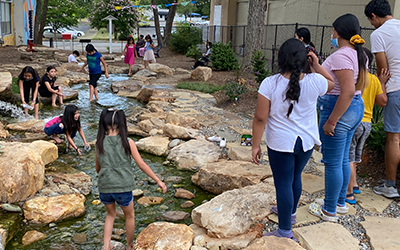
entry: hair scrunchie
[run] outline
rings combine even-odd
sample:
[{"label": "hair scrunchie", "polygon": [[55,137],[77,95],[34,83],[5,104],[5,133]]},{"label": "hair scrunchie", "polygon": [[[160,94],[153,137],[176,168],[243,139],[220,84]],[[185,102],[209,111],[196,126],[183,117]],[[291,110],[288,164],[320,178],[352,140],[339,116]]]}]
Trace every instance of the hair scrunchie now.
[{"label": "hair scrunchie", "polygon": [[352,36],[350,40],[350,43],[353,45],[359,44],[361,45],[365,44],[365,40],[360,37],[361,36],[357,34],[353,36]]}]

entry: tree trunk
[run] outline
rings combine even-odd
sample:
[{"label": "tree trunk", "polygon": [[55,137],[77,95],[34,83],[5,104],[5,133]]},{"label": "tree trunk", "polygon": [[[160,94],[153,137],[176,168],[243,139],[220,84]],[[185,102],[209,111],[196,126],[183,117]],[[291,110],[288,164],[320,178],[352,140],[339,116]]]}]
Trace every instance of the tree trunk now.
[{"label": "tree trunk", "polygon": [[40,21],[40,26],[38,34],[38,44],[42,44],[43,34],[46,20],[47,14],[48,4],[48,0],[44,0],[43,3],[42,9],[42,13]]},{"label": "tree trunk", "polygon": [[35,19],[34,28],[34,44],[38,44],[39,42],[39,23],[41,19],[40,16],[41,16],[42,0],[37,0],[36,5]]},{"label": "tree trunk", "polygon": [[244,54],[245,58],[244,63],[247,67],[251,62],[251,58],[253,51],[257,50],[261,50],[263,43],[265,26],[264,21],[265,17],[264,14],[266,9],[265,5],[267,5],[267,1],[261,0],[249,0],[248,16],[248,20],[246,30],[246,39],[245,43]]},{"label": "tree trunk", "polygon": [[[162,38],[160,30],[160,24],[159,19],[158,10],[157,8],[153,8],[154,21],[155,25],[156,33],[158,44],[159,46],[162,42]],[[151,0],[152,5],[157,5],[157,1],[155,0]]]},{"label": "tree trunk", "polygon": [[[171,35],[174,18],[176,13],[177,5],[172,5],[169,10],[167,18],[167,20],[164,33],[164,39],[163,41],[164,45],[168,46]],[[174,3],[178,2],[175,0]]]}]

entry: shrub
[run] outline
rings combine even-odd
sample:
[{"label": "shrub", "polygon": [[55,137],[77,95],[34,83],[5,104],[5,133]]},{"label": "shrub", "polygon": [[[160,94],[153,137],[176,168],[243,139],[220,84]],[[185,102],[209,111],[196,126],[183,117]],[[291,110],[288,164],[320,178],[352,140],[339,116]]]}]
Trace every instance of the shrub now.
[{"label": "shrub", "polygon": [[20,94],[20,92],[18,82],[19,78],[17,77],[13,77],[12,80],[12,94]]},{"label": "shrub", "polygon": [[386,132],[384,130],[384,125],[383,121],[379,121],[378,123],[372,123],[372,127],[371,132],[366,142],[368,147],[373,150],[374,150],[383,156],[385,151],[386,136]]},{"label": "shrub", "polygon": [[185,54],[188,52],[189,47],[198,45],[202,42],[201,35],[202,35],[201,30],[201,29],[193,27],[189,27],[181,26],[176,28],[176,32],[171,34],[170,45],[172,49],[180,53]]},{"label": "shrub", "polygon": [[231,47],[231,41],[227,44],[226,44],[218,42],[212,45],[211,53],[210,58],[212,65],[212,67],[218,70],[236,70],[238,67],[238,59],[237,59],[233,50]]},{"label": "shrub", "polygon": [[192,45],[192,47],[191,45],[185,55],[186,57],[190,57],[196,59],[200,57],[201,55],[202,57],[202,52],[200,50],[197,46],[198,45]]},{"label": "shrub", "polygon": [[209,83],[195,82],[181,82],[183,83],[179,83],[176,87],[178,89],[187,89],[201,92],[206,93],[213,93],[221,90],[225,87],[223,86]]},{"label": "shrub", "polygon": [[256,76],[256,82],[260,85],[262,81],[271,74],[269,70],[265,68],[266,66],[267,60],[260,50],[255,50],[252,55],[251,62],[251,63],[253,70],[252,70],[254,75]]},{"label": "shrub", "polygon": [[245,85],[245,81],[244,79],[240,79],[237,81],[233,81],[229,84],[224,85],[225,93],[230,99],[231,100],[237,100],[240,96],[241,95],[246,92],[247,89]]}]

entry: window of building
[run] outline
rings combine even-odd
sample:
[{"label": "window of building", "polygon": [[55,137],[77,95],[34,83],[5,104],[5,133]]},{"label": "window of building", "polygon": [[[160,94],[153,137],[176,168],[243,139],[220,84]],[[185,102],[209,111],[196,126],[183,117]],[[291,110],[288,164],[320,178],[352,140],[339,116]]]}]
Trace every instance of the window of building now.
[{"label": "window of building", "polygon": [[2,36],[12,34],[12,30],[11,11],[11,3],[1,2],[0,3],[0,11],[1,11],[0,15],[1,29]]}]

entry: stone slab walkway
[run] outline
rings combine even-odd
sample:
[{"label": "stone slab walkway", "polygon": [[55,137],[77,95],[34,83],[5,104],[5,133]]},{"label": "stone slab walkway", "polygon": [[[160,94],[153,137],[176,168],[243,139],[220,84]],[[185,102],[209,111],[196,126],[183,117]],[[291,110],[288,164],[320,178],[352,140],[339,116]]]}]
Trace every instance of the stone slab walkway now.
[{"label": "stone slab walkway", "polygon": [[371,239],[371,243],[372,249],[379,250],[396,250],[400,249],[400,218],[374,217],[369,217],[365,216],[365,221],[361,222],[361,225],[365,228],[367,236]]},{"label": "stone slab walkway", "polygon": [[360,188],[361,192],[361,194],[356,194],[355,198],[356,198],[358,204],[363,208],[371,212],[372,213],[382,213],[389,205],[393,200],[392,199],[388,199],[380,195],[375,194],[371,189]]}]

